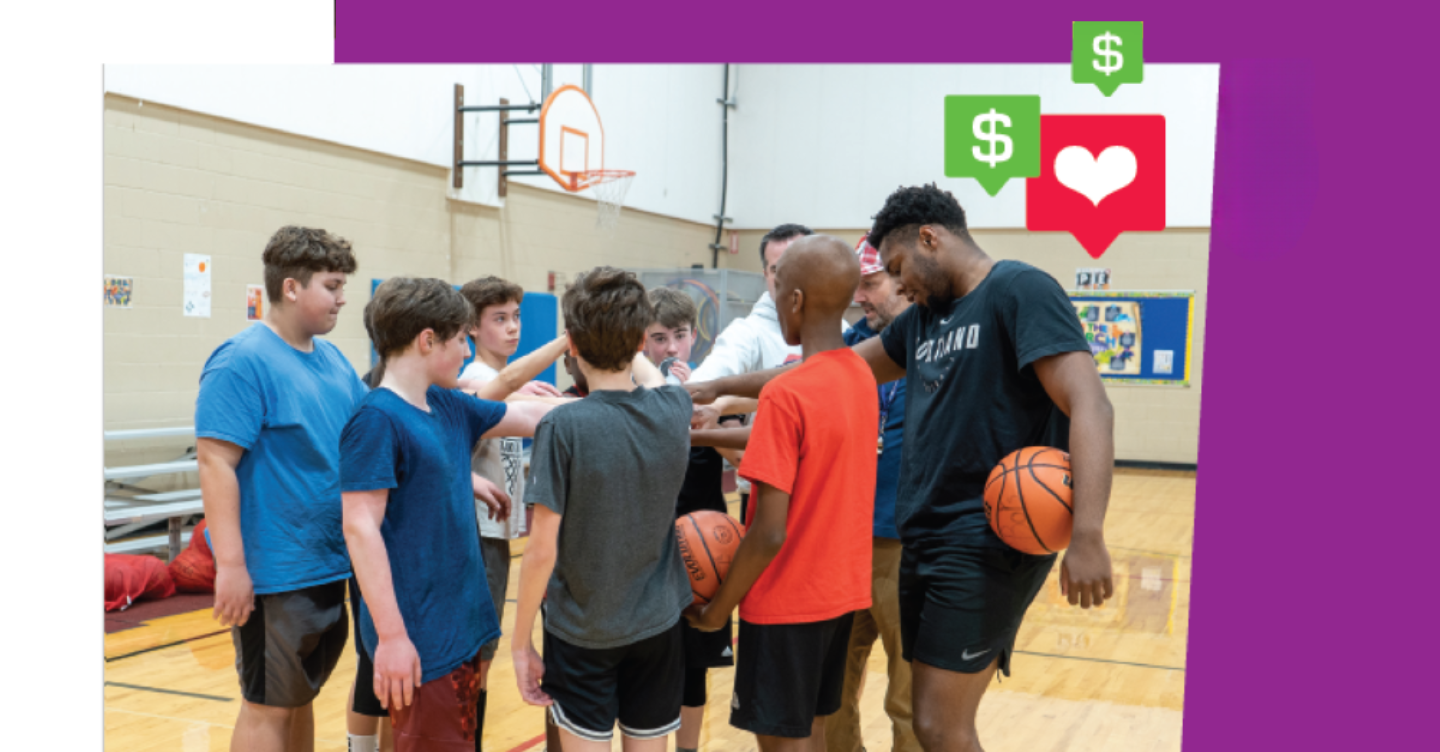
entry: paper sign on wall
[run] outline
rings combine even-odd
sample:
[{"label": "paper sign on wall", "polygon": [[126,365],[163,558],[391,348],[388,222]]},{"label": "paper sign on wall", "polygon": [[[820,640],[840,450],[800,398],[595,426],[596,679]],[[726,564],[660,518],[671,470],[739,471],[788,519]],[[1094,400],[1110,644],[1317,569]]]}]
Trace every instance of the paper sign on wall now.
[{"label": "paper sign on wall", "polygon": [[104,279],[105,297],[105,305],[108,306],[128,308],[132,307],[133,278],[105,275]]},{"label": "paper sign on wall", "polygon": [[1076,268],[1076,290],[1080,291],[1095,290],[1110,290],[1111,269],[1107,268]]},{"label": "paper sign on wall", "polygon": [[256,321],[263,319],[264,314],[263,309],[265,298],[265,290],[263,285],[247,285],[246,294],[246,300],[247,320]]},{"label": "paper sign on wall", "polygon": [[211,270],[210,256],[197,254],[184,254],[183,281],[183,314],[188,317],[211,317]]},{"label": "paper sign on wall", "polygon": [[1174,350],[1156,350],[1154,353],[1154,364],[1153,371],[1157,374],[1173,374],[1173,368]]}]

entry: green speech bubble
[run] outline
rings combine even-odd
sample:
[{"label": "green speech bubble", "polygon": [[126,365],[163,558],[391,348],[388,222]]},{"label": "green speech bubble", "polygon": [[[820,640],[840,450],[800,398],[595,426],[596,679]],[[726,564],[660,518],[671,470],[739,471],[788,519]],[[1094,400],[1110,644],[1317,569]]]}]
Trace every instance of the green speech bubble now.
[{"label": "green speech bubble", "polygon": [[974,177],[991,196],[995,196],[1009,179],[1036,177],[1040,174],[1040,96],[945,96],[945,176],[959,178]]},{"label": "green speech bubble", "polygon": [[1121,84],[1143,82],[1143,22],[1073,22],[1072,81],[1079,84],[1094,83],[1106,97],[1111,96]]}]

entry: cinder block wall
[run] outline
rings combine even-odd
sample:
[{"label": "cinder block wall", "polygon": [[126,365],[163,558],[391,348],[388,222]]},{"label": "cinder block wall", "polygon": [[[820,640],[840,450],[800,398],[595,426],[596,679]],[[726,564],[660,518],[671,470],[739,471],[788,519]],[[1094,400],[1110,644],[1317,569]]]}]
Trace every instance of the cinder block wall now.
[{"label": "cinder block wall", "polygon": [[[328,336],[362,373],[369,365],[369,344],[360,319],[373,279],[400,275],[435,276],[459,283],[483,274],[499,274],[532,291],[546,291],[549,271],[559,272],[559,284],[596,265],[679,267],[708,262],[713,227],[627,209],[613,233],[597,232],[595,202],[512,183],[503,210],[447,199],[447,169],[109,94],[104,105],[104,272],[134,278],[133,308],[106,307],[104,317],[105,429],[110,430],[191,424],[200,370],[215,347],[246,327],[245,285],[263,284],[261,254],[270,235],[285,223],[321,227],[352,240],[360,268],[349,284],[338,327]],[[212,311],[209,319],[182,316],[184,253],[209,254],[212,268]],[[117,443],[107,446],[107,466],[170,460],[190,444],[183,439]],[[466,179],[494,179],[493,173],[473,169]],[[199,479],[174,478],[176,484],[193,486]]]},{"label": "cinder block wall", "polygon": [[[625,267],[685,267],[710,263],[714,227],[627,209],[613,234],[596,231],[594,202],[512,183],[503,210],[447,199],[447,169],[111,94],[105,96],[104,273],[135,278],[133,308],[106,308],[104,318],[105,426],[107,430],[191,424],[200,368],[213,348],[245,327],[245,286],[263,283],[260,255],[268,236],[285,223],[322,227],[353,241],[359,263],[338,328],[329,337],[362,372],[367,369],[369,348],[359,314],[369,296],[370,280],[403,274],[433,276],[460,282],[488,273],[503,276],[534,292],[547,290],[548,272],[557,272],[559,285],[599,263]],[[1095,265],[1068,234],[981,230],[975,236],[992,256],[1024,260],[1048,271],[1068,287],[1077,266],[1104,265],[1113,269],[1116,289],[1187,289],[1197,291],[1192,383],[1189,388],[1110,385],[1109,392],[1117,411],[1116,450],[1119,459],[1188,463],[1196,462],[1204,346],[1208,229],[1123,234]],[[182,262],[184,253],[208,254],[212,261],[212,317],[182,316]],[[106,463],[112,465],[169,460],[189,444],[184,439],[107,445]],[[720,254],[720,267],[760,272],[757,250],[762,231],[740,231],[738,255]],[[821,230],[855,243],[863,228]],[[474,170],[466,179],[494,179]]]}]

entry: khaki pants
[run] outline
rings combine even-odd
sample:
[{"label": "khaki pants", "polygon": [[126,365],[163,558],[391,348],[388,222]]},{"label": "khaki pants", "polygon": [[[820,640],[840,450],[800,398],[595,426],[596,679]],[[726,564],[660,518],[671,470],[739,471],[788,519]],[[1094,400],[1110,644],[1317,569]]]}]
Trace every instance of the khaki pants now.
[{"label": "khaki pants", "polygon": [[893,752],[920,752],[921,748],[912,726],[911,677],[910,665],[901,658],[901,632],[899,612],[898,577],[902,548],[900,541],[874,537],[872,572],[872,608],[855,612],[849,647],[841,709],[826,720],[826,739],[828,752],[860,752],[863,744],[859,708],[859,695],[865,667],[877,636],[881,640],[888,658],[888,679],[884,707],[892,722]]}]

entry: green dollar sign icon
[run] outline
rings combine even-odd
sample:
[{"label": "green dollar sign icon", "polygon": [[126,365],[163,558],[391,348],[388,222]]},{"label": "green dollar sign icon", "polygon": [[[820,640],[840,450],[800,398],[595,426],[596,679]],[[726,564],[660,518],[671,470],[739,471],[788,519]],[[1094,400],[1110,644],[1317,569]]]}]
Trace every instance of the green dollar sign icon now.
[{"label": "green dollar sign icon", "polygon": [[1072,81],[1079,84],[1094,83],[1106,97],[1111,96],[1121,84],[1143,82],[1143,22],[1073,22]]},{"label": "green dollar sign icon", "polygon": [[1040,174],[1040,101],[1038,96],[945,96],[945,176],[957,178],[975,178],[989,195],[996,196],[1009,179],[1036,177]]}]

